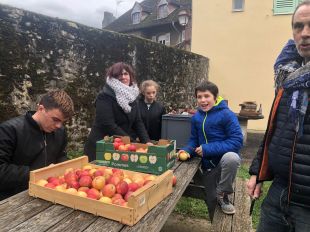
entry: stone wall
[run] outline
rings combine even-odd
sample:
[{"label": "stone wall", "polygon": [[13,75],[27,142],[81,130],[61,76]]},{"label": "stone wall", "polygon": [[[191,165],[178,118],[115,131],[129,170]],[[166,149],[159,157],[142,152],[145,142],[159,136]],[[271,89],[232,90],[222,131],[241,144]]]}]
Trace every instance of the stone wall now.
[{"label": "stone wall", "polygon": [[69,134],[71,148],[76,149],[75,144],[83,144],[94,117],[95,110],[93,102],[96,96],[104,84],[105,71],[112,64],[119,61],[127,62],[134,67],[139,83],[146,79],[152,79],[158,82],[161,87],[158,100],[163,102],[167,108],[174,108],[195,107],[195,100],[193,96],[194,87],[201,81],[207,79],[208,71],[208,59],[199,55],[175,49],[140,38],[88,27],[77,23],[49,17],[0,4],[0,122],[23,113],[28,110],[35,110],[36,104],[41,95],[52,89],[61,88],[68,92],[73,99],[75,104],[76,114],[67,126]]}]

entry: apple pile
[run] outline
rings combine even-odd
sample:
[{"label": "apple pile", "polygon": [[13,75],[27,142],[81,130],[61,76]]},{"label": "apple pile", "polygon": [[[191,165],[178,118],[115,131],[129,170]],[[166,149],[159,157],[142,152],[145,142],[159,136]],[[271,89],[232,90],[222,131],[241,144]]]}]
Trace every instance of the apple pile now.
[{"label": "apple pile", "polygon": [[137,148],[135,144],[129,144],[131,143],[125,144],[124,144],[122,140],[120,139],[122,138],[114,138],[113,145],[115,150],[124,151],[138,152],[147,153],[147,148]]},{"label": "apple pile", "polygon": [[52,176],[47,178],[47,180],[43,179],[36,182],[36,184],[59,191],[80,196],[89,198],[103,202],[127,207],[128,199],[133,192],[134,192],[151,181],[155,180],[156,176],[147,174],[148,175],[141,175],[140,173],[136,173],[130,176],[123,172],[123,170],[119,169],[103,167],[95,168],[89,165],[85,165],[82,169],[74,169],[70,168],[66,170],[63,176]]}]

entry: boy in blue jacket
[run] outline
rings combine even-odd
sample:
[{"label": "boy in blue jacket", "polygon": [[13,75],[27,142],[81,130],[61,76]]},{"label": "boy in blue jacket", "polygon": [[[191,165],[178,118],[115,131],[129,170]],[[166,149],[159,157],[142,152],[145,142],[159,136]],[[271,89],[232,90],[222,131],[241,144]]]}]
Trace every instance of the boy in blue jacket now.
[{"label": "boy in blue jacket", "polygon": [[233,193],[233,183],[236,176],[237,170],[240,165],[241,160],[238,153],[242,147],[243,137],[241,129],[237,118],[233,112],[229,109],[226,103],[221,96],[218,96],[218,87],[211,82],[204,82],[195,88],[195,96],[197,100],[198,109],[191,119],[191,135],[187,145],[181,151],[187,152],[190,157],[197,156],[202,157],[203,180],[205,188],[205,201],[208,208],[211,221],[212,221],[217,202],[225,214],[235,214],[235,209],[229,200],[228,195]]}]

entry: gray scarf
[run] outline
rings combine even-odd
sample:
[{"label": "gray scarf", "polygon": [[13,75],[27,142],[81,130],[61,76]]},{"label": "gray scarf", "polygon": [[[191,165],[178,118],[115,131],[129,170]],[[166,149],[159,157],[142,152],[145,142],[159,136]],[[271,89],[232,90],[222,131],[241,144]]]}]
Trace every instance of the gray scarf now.
[{"label": "gray scarf", "polygon": [[116,100],[119,105],[124,111],[126,113],[130,113],[131,111],[131,107],[129,104],[135,101],[139,94],[139,90],[136,84],[134,84],[130,86],[128,86],[124,84],[117,79],[108,77],[106,81],[107,85],[111,87],[115,93],[116,97]]}]

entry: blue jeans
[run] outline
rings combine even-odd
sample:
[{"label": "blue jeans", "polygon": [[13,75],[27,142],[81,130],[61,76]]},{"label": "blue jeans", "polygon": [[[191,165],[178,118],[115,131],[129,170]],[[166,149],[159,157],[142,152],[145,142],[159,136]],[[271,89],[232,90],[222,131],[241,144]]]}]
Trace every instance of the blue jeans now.
[{"label": "blue jeans", "polygon": [[268,231],[277,232],[310,232],[310,208],[306,208],[299,206],[292,205],[288,205],[288,189],[275,181],[274,181],[271,186],[266,197],[263,202],[261,208],[261,215],[259,224],[256,232],[270,232]]}]

